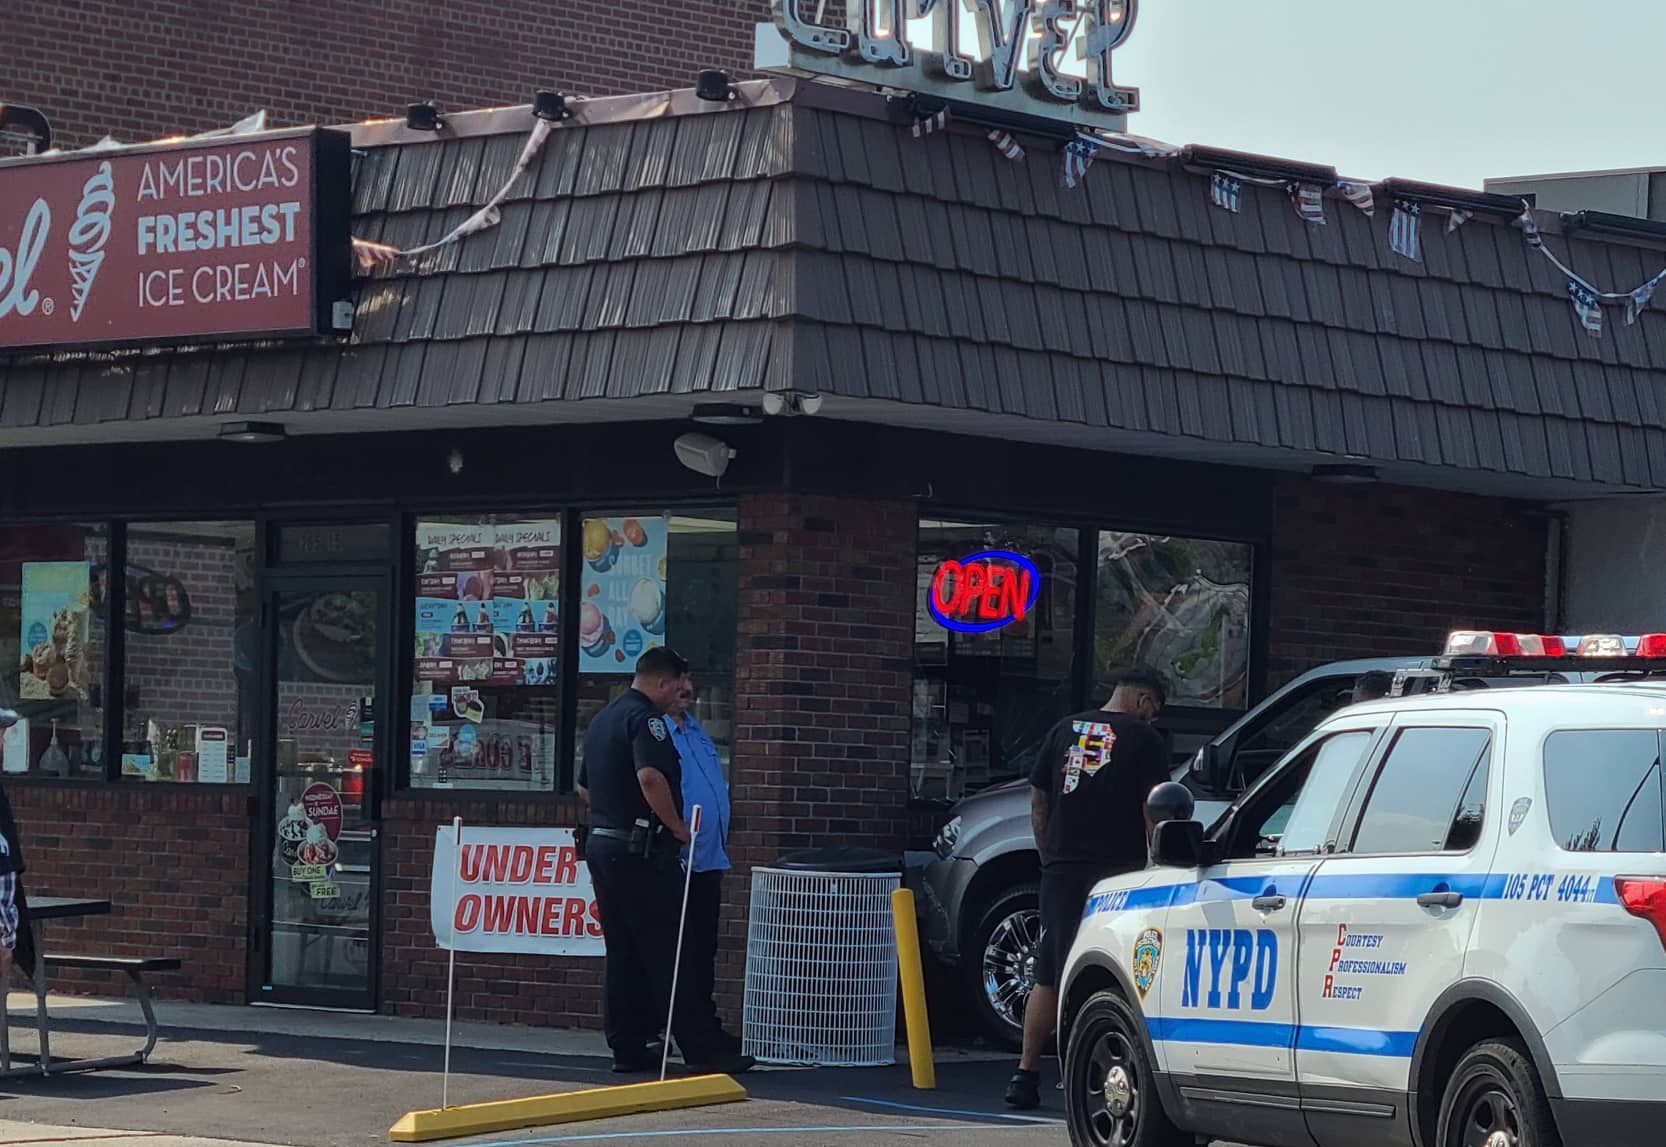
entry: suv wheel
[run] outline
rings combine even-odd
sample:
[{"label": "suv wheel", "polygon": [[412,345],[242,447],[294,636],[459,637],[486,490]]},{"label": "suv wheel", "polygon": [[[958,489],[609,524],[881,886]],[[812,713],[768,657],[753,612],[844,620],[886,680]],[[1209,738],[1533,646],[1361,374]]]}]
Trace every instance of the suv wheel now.
[{"label": "suv wheel", "polygon": [[1436,1143],[1441,1147],[1560,1147],[1561,1142],[1539,1074],[1525,1048],[1514,1039],[1485,1040],[1470,1049],[1458,1063],[1446,1087],[1439,1112]]},{"label": "suv wheel", "polygon": [[1063,1071],[1069,1136],[1074,1147],[1190,1147],[1196,1139],[1179,1131],[1168,1117],[1157,1092],[1152,1064],[1142,1039],[1143,1019],[1117,991],[1100,991],[1086,1001],[1071,1024]]},{"label": "suv wheel", "polygon": [[983,911],[961,951],[972,1008],[986,1034],[999,1044],[1016,1050],[1021,1044],[1024,1010],[1033,985],[1041,928],[1038,904],[1038,885],[1034,880],[1022,882],[999,894]]}]

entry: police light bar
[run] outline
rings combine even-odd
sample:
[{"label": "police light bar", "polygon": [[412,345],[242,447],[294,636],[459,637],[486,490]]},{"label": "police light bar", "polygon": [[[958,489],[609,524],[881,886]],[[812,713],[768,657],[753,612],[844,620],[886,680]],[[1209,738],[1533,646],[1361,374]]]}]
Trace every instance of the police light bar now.
[{"label": "police light bar", "polygon": [[1487,631],[1454,631],[1449,634],[1444,651],[1447,655],[1493,656],[1506,657],[1565,657],[1567,652],[1563,638],[1554,636]]},{"label": "police light bar", "polygon": [[1508,632],[1459,630],[1449,633],[1444,651],[1447,656],[1480,656],[1522,658],[1570,658],[1614,659],[1619,658],[1666,659],[1666,633],[1647,634],[1635,637],[1617,634],[1591,634],[1575,637],[1513,633]]}]

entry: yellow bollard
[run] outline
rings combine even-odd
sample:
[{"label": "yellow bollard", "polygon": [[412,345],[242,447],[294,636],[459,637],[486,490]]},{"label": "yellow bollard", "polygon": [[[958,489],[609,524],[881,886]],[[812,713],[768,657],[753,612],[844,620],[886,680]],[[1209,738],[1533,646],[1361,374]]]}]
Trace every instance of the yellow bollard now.
[{"label": "yellow bollard", "polygon": [[935,1089],[935,1071],[930,1035],[914,899],[911,889],[899,888],[892,893],[892,908],[904,1009],[909,1058],[914,1087],[918,1089]]}]

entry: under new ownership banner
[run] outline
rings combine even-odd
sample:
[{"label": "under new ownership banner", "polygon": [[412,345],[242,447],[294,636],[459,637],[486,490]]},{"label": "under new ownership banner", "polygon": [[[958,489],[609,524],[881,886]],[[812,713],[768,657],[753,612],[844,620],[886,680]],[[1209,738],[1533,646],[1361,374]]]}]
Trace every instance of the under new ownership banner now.
[{"label": "under new ownership banner", "polygon": [[431,885],[431,924],[440,948],[468,952],[602,957],[604,950],[598,910],[587,866],[578,854],[572,829],[463,827],[460,859],[454,825],[437,826]]}]

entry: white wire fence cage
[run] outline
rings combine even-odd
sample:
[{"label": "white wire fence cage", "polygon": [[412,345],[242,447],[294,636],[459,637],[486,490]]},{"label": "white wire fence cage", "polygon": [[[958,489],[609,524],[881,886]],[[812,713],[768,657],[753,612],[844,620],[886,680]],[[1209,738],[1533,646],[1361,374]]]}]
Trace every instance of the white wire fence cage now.
[{"label": "white wire fence cage", "polygon": [[754,868],[752,874],[743,1020],[743,1051],[764,1063],[836,1067],[881,1066],[895,1064],[898,971],[890,895],[900,886],[900,873],[855,873]]}]

